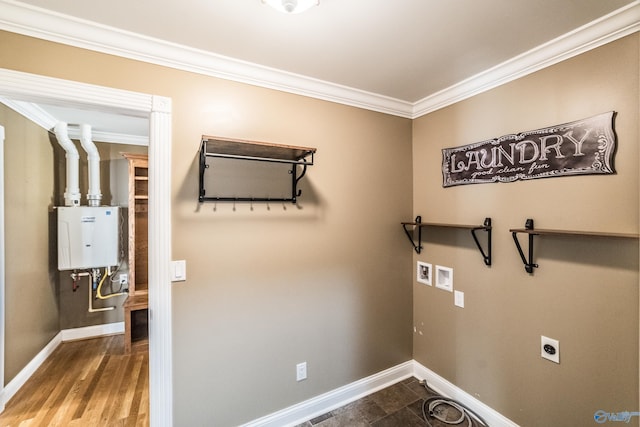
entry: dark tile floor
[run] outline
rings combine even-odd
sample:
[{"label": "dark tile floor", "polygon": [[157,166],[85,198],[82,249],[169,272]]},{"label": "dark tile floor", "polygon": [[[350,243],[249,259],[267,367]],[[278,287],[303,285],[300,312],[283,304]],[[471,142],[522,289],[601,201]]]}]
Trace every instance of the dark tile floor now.
[{"label": "dark tile floor", "polygon": [[[412,377],[337,409],[301,424],[296,427],[427,427],[430,425],[423,419],[422,408],[423,401],[435,395],[427,390],[416,378]],[[447,425],[436,420],[430,419],[431,426],[438,427]]]}]

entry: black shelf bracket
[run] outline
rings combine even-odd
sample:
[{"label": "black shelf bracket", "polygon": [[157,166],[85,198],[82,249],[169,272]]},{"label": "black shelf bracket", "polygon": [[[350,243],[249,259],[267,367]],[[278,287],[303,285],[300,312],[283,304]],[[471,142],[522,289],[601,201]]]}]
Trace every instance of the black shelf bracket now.
[{"label": "black shelf bracket", "polygon": [[[483,258],[484,264],[491,267],[492,258],[492,254],[491,250],[492,246],[492,231],[491,218],[487,217],[484,222],[482,227],[478,227],[471,229],[471,233],[473,237],[475,243]],[[478,230],[486,231],[487,235],[487,251],[485,252],[476,234]]]},{"label": "black shelf bracket", "polygon": [[[440,223],[422,223],[421,216],[417,216],[414,222],[403,222],[402,224],[404,231],[411,243],[416,253],[420,254],[423,248],[422,243],[422,228],[426,226],[451,228],[464,229],[470,230],[470,231],[475,243],[483,258],[485,265],[490,266],[492,261],[492,254],[491,250],[492,244],[492,231],[491,218],[485,218],[483,225],[472,225],[442,224]],[[487,233],[487,250],[485,251],[478,237],[477,232],[479,230]],[[414,239],[414,234],[417,229],[417,243]]]},{"label": "black shelf bracket", "polygon": [[[534,268],[538,268],[538,264],[533,262],[534,242],[534,237],[537,233],[529,232],[525,232],[528,236],[528,259],[525,255],[518,239],[518,231],[512,231],[512,236],[514,240],[516,247],[524,265],[525,269],[527,273],[532,274]],[[534,224],[533,219],[527,219],[525,223],[525,230],[534,230]]]},{"label": "black shelf bracket", "polygon": [[[404,231],[412,245],[416,253],[420,255],[422,248],[421,242],[422,240],[422,231],[421,216],[417,216],[414,223],[402,223]],[[417,245],[414,241],[414,238],[412,234],[412,230],[407,229],[408,226],[414,226],[414,230],[417,229],[418,233],[418,240]]]},{"label": "black shelf bracket", "polygon": [[297,197],[301,196],[302,191],[298,189],[298,184],[301,179],[305,176],[307,169],[307,163],[304,158],[300,174],[297,174],[297,164],[292,164],[291,170],[289,172],[292,176],[291,199],[290,201],[295,204],[297,200]]}]

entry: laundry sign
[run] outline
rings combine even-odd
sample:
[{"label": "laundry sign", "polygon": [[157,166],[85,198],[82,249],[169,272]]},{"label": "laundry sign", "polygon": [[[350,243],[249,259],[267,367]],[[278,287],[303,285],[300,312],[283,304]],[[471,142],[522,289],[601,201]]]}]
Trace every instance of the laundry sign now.
[{"label": "laundry sign", "polygon": [[612,111],[585,119],[541,129],[513,134],[464,146],[442,149],[443,187],[469,184],[503,182],[572,175],[599,174],[614,174],[613,162],[616,146],[613,124],[614,112]]}]

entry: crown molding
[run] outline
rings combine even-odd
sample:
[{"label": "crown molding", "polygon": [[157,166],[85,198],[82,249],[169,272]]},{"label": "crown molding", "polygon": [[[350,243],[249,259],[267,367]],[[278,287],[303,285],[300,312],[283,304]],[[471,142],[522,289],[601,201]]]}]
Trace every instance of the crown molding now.
[{"label": "crown molding", "polygon": [[414,104],[412,119],[414,119],[517,79],[608,43],[640,30],[640,0],[630,4],[566,34],[528,51],[487,70],[440,91],[424,98]]},{"label": "crown molding", "polygon": [[[47,131],[51,131],[57,123],[57,119],[37,104],[0,97],[0,102],[28,119],[41,127]],[[148,146],[149,140],[148,136],[132,135],[106,131],[102,131],[92,130],[92,140],[99,142],[106,142],[120,144]],[[79,127],[69,127],[69,136],[73,139],[79,140],[81,135]]]},{"label": "crown molding", "polygon": [[324,81],[255,64],[141,35],[69,16],[12,0],[0,0],[0,29],[20,34],[104,53],[177,69],[296,94],[408,118],[412,115],[412,103]]},{"label": "crown molding", "polygon": [[55,118],[48,113],[46,111],[36,104],[22,101],[18,101],[0,96],[0,103],[1,103],[30,120],[47,131],[51,131],[56,123]]},{"label": "crown molding", "polygon": [[181,70],[333,102],[402,117],[414,119],[532,73],[640,30],[640,0],[634,2],[597,20],[467,79],[424,98],[414,103],[267,67],[121,30],[40,8],[13,0],[0,0],[0,29],[46,40]]}]

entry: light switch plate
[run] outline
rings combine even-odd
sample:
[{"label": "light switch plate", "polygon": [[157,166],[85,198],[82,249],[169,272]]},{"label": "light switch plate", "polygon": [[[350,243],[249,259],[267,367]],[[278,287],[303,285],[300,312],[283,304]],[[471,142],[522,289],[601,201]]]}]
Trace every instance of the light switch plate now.
[{"label": "light switch plate", "polygon": [[454,291],[454,302],[455,306],[457,306],[461,308],[464,308],[464,292],[455,290],[457,291]]},{"label": "light switch plate", "polygon": [[186,281],[186,260],[176,260],[172,261],[171,270],[172,276],[171,278],[172,282],[181,281]]},{"label": "light switch plate", "polygon": [[296,381],[301,381],[307,379],[307,362],[303,362],[296,365]]}]

